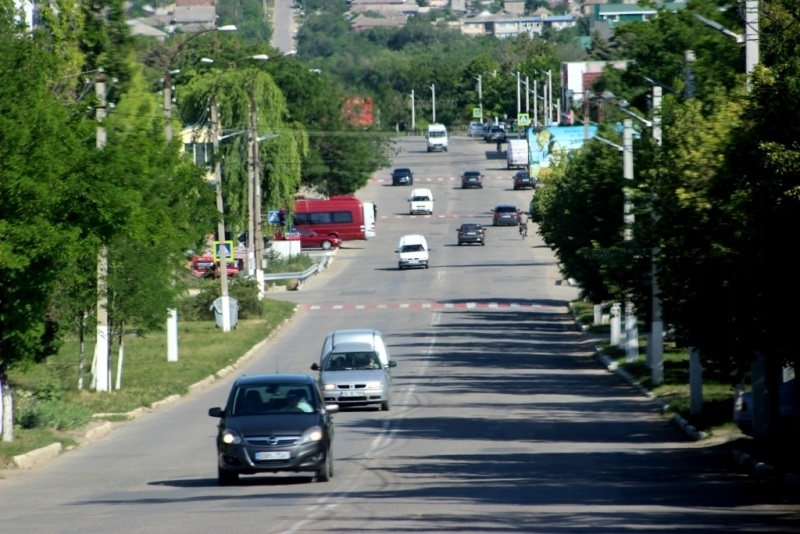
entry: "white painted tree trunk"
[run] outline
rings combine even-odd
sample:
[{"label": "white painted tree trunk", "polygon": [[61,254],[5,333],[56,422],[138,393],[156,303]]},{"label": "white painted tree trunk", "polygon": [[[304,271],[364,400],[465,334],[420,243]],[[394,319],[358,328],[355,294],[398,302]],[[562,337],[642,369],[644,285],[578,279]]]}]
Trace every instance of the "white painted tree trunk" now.
[{"label": "white painted tree trunk", "polygon": [[0,391],[0,395],[2,407],[2,441],[7,442],[12,442],[14,439],[13,424],[13,405],[11,393],[11,387],[5,384],[1,383],[2,388]]},{"label": "white painted tree trunk", "polygon": [[116,391],[121,389],[121,381],[123,365],[124,357],[124,337],[120,335],[118,353],[117,372],[115,386]]}]

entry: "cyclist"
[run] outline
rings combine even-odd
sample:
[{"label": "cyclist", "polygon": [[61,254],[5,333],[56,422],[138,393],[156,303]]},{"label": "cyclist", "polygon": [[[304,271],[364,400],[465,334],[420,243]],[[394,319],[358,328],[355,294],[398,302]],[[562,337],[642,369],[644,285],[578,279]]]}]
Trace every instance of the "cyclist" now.
[{"label": "cyclist", "polygon": [[527,236],[527,228],[528,218],[524,211],[521,211],[519,217],[519,230],[520,234],[523,238]]}]

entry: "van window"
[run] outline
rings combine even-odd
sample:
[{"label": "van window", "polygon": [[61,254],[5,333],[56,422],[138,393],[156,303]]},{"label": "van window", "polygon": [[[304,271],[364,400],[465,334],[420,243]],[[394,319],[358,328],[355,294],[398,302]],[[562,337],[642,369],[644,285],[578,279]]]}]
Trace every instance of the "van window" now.
[{"label": "van window", "polygon": [[417,252],[424,251],[424,247],[420,244],[413,244],[409,245],[405,245],[401,248],[401,252],[405,253],[406,252]]},{"label": "van window", "polygon": [[430,199],[431,198],[427,195],[416,195],[412,197],[412,201],[429,201]]},{"label": "van window", "polygon": [[331,211],[328,212],[297,213],[294,217],[294,224],[299,226],[301,225],[305,226],[319,224],[342,223],[352,223],[353,221],[352,213],[348,211]]}]

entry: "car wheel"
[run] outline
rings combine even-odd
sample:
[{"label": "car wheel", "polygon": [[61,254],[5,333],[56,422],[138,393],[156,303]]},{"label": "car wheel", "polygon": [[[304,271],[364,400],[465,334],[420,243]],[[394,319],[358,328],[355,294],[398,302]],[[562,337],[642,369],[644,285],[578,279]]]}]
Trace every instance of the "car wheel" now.
[{"label": "car wheel", "polygon": [[239,479],[238,473],[234,472],[218,467],[218,484],[221,486],[228,486],[233,485],[237,483]]},{"label": "car wheel", "polygon": [[326,452],[325,461],[321,469],[317,471],[316,478],[317,482],[328,482],[333,476],[333,459],[331,453],[331,448],[329,447]]},{"label": "car wheel", "polygon": [[390,409],[390,399],[389,401],[388,397],[386,401],[381,402],[380,406],[380,410],[383,411],[389,411]]},{"label": "car wheel", "polygon": [[424,268],[424,269],[428,269],[429,267],[428,263],[425,263]]},{"label": "car wheel", "polygon": [[483,240],[481,243],[481,246],[485,246],[485,242]]},{"label": "car wheel", "polygon": [[460,241],[458,241],[458,246],[462,246],[463,243]]},{"label": "car wheel", "polygon": [[331,242],[332,241],[324,240],[321,244],[321,248],[325,250],[330,250],[333,246]]},{"label": "car wheel", "polygon": [[399,270],[403,270],[403,268],[404,268],[402,264],[398,264],[398,266]]}]

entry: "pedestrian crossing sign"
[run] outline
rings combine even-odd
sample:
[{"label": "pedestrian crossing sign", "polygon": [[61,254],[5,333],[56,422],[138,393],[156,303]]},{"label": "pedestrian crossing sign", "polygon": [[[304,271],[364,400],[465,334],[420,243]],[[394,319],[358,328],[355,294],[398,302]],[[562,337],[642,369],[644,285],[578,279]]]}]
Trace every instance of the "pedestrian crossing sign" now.
[{"label": "pedestrian crossing sign", "polygon": [[473,108],[473,114],[472,112],[473,117],[478,119],[482,118],[482,108],[478,107],[477,108]]},{"label": "pedestrian crossing sign", "polygon": [[229,260],[233,258],[233,241],[223,241],[225,242],[214,241],[214,246],[213,250],[214,252],[213,257],[215,261],[219,261],[223,257]]},{"label": "pedestrian crossing sign", "polygon": [[530,118],[528,113],[519,113],[518,116],[517,121],[518,125],[523,126],[529,126],[531,122],[530,123]]},{"label": "pedestrian crossing sign", "polygon": [[281,224],[280,217],[280,211],[276,210],[272,210],[268,212],[268,224],[273,225],[279,225]]}]

